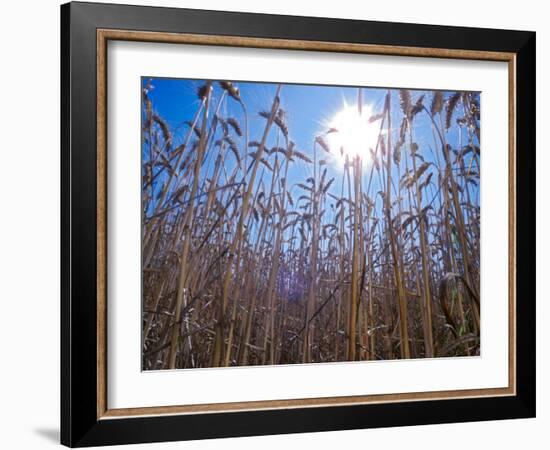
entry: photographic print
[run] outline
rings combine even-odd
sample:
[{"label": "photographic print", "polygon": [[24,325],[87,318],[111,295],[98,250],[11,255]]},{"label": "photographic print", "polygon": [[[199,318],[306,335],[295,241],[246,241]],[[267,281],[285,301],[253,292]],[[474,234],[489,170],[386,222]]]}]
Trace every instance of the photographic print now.
[{"label": "photographic print", "polygon": [[375,428],[536,417],[535,294],[535,165],[536,33],[527,31],[306,17],[76,2],[61,6],[61,267],[61,425],[61,443],[74,447]]},{"label": "photographic print", "polygon": [[480,356],[480,92],[472,92],[254,82],[141,77],[142,320],[142,370],[152,370]]}]

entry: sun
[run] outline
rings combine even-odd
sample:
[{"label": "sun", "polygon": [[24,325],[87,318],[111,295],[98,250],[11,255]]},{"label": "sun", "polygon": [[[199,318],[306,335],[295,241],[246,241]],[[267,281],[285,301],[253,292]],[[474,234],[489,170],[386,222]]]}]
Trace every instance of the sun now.
[{"label": "sun", "polygon": [[361,114],[357,105],[345,105],[342,109],[335,114],[328,124],[329,131],[326,136],[326,141],[330,148],[332,154],[338,163],[343,165],[347,159],[351,160],[358,156],[362,159],[364,164],[368,164],[371,160],[371,154],[369,149],[375,149],[379,136],[380,128],[376,121],[372,123],[369,120],[372,115],[372,106],[368,105],[363,105]]}]

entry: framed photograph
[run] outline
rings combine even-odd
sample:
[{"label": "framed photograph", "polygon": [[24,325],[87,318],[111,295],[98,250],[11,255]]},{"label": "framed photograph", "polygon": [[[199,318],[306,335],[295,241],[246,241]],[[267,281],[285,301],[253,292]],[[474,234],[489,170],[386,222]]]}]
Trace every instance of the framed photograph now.
[{"label": "framed photograph", "polygon": [[71,2],[61,7],[62,99],[62,155],[61,442],[70,447],[535,417],[535,33],[531,32]]}]

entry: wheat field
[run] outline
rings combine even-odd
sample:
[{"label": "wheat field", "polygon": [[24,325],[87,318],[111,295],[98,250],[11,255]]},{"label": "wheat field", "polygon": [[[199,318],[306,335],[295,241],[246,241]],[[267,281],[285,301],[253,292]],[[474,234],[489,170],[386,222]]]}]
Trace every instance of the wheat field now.
[{"label": "wheat field", "polygon": [[471,356],[480,355],[480,94],[475,92],[420,91],[406,89],[301,85],[146,77],[142,78],[142,370],[146,370]]}]

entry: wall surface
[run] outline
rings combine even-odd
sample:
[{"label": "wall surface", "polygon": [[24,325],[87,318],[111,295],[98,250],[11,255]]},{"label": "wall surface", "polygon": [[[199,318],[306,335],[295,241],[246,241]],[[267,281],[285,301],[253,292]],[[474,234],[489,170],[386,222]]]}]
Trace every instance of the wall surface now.
[{"label": "wall surface", "polygon": [[[7,2],[3,5],[1,33],[0,120],[3,137],[1,141],[0,172],[0,290],[2,299],[0,333],[1,354],[0,413],[1,418],[0,447],[8,449],[24,448],[36,450],[57,445],[59,414],[59,75],[59,0],[28,0],[23,2]],[[545,279],[550,270],[549,259],[544,256],[549,249],[549,234],[545,233],[550,215],[542,209],[547,202],[549,191],[547,169],[550,165],[547,143],[541,138],[537,140],[538,226],[537,260],[539,284],[537,290],[538,328],[538,418],[530,420],[522,420],[294,435],[134,446],[137,448],[233,449],[318,448],[415,448],[448,450],[470,448],[515,449],[524,447],[547,448],[550,423],[549,360],[550,327],[543,328],[543,320],[550,313]],[[550,118],[545,106],[550,104],[548,83],[542,82],[549,79],[550,30],[544,2],[534,0],[490,2],[467,0],[451,3],[432,0],[396,0],[380,2],[279,0],[275,2],[261,2],[242,0],[144,1],[134,0],[130,3],[199,8],[376,20],[533,30],[537,32],[537,127],[541,137]]]}]

